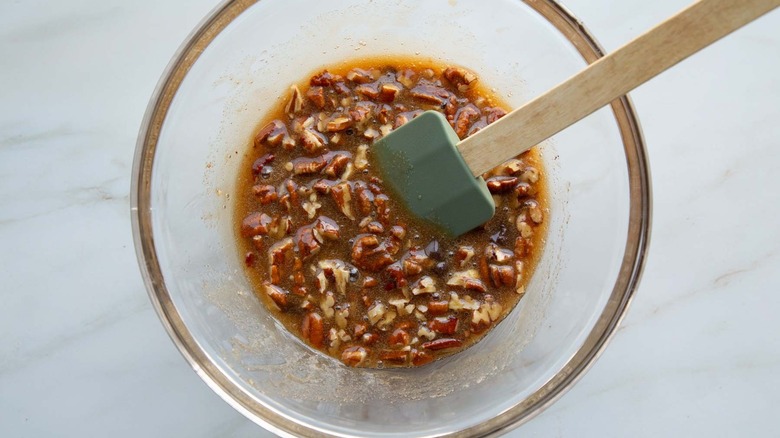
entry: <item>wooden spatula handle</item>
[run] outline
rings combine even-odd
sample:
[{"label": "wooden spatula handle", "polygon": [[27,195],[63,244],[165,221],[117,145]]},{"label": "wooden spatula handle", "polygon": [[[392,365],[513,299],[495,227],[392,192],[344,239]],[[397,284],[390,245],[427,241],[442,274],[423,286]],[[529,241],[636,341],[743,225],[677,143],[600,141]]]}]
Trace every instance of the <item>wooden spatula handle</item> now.
[{"label": "wooden spatula handle", "polygon": [[614,52],[600,59],[566,81],[505,116],[490,126],[459,143],[457,148],[476,177],[506,160],[527,150],[616,99],[696,52],[780,5],[780,0],[700,0]]}]

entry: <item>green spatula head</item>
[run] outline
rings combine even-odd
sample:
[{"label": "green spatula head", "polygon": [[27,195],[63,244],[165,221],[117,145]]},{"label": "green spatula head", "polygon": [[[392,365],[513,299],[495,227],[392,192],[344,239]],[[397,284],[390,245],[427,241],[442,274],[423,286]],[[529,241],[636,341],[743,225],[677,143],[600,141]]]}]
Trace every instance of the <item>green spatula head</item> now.
[{"label": "green spatula head", "polygon": [[459,139],[443,115],[434,111],[427,111],[380,140],[371,147],[371,154],[374,166],[378,167],[385,183],[404,203],[411,213],[439,227],[452,236],[458,236],[488,221],[495,213],[495,204],[483,178],[474,176],[456,148]]}]

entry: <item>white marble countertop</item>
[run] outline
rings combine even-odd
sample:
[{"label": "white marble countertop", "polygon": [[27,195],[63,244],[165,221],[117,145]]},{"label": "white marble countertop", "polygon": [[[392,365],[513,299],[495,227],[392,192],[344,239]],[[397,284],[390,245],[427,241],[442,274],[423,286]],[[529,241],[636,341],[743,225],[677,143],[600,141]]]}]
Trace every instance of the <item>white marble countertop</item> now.
[{"label": "white marble countertop", "polygon": [[[190,369],[169,340],[150,305],[136,264],[129,215],[130,171],[137,133],[147,101],[167,62],[188,33],[214,5],[216,0],[58,1],[1,1],[0,6],[0,430],[5,437],[73,436],[160,437],[264,436],[268,434],[223,403]],[[642,284],[628,315],[609,348],[588,374],[552,408],[510,435],[536,437],[777,436],[780,395],[780,226],[780,11],[775,11],[632,93],[647,139],[653,175],[655,203],[651,251]],[[685,6],[689,0],[565,0],[608,50],[613,49]]]}]

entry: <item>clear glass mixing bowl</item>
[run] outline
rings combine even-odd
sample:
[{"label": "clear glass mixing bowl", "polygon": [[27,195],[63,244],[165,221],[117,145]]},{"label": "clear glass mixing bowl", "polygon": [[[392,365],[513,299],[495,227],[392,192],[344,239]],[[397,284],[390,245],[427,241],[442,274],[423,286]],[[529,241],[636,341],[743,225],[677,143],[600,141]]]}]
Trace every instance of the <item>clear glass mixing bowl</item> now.
[{"label": "clear glass mixing bowl", "polygon": [[637,285],[647,248],[650,223],[650,186],[645,151],[637,119],[627,98],[619,99],[541,146],[551,182],[550,230],[543,257],[520,305],[479,344],[455,356],[415,370],[369,370],[348,368],[300,344],[272,319],[250,290],[235,250],[231,226],[235,172],[257,122],[288,86],[321,66],[357,57],[386,54],[407,54],[467,66],[517,107],[601,57],[601,50],[581,24],[559,5],[549,0],[494,0],[487,2],[460,0],[341,0],[335,3],[310,0],[225,1],[191,35],[174,58],[154,94],[140,133],[133,172],[132,209],[136,248],[151,300],[177,347],[204,381],[231,405],[259,424],[281,435],[399,436],[486,435],[502,433],[524,422],[560,396],[591,365],[617,327]]}]

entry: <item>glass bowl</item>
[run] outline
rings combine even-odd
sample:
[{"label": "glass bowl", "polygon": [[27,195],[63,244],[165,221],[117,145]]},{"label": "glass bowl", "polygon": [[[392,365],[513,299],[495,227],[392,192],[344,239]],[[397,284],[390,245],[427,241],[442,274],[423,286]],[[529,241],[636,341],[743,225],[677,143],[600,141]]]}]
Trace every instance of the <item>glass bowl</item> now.
[{"label": "glass bowl", "polygon": [[648,246],[651,195],[646,155],[638,121],[628,98],[622,98],[541,145],[551,189],[549,232],[543,255],[524,297],[512,313],[479,343],[464,352],[416,370],[350,369],[296,341],[267,313],[248,287],[235,246],[231,226],[235,173],[258,121],[290,85],[323,66],[350,59],[384,54],[417,56],[468,67],[516,107],[603,56],[598,44],[569,12],[551,0],[495,0],[487,3],[458,0],[342,0],[336,3],[307,0],[225,1],[190,35],[167,69],[151,101],[140,132],[133,171],[132,217],[137,255],[153,305],[177,347],[201,378],[235,409],[276,434],[295,436],[480,436],[504,433],[543,410],[572,385],[593,362],[615,331],[637,286]]}]

